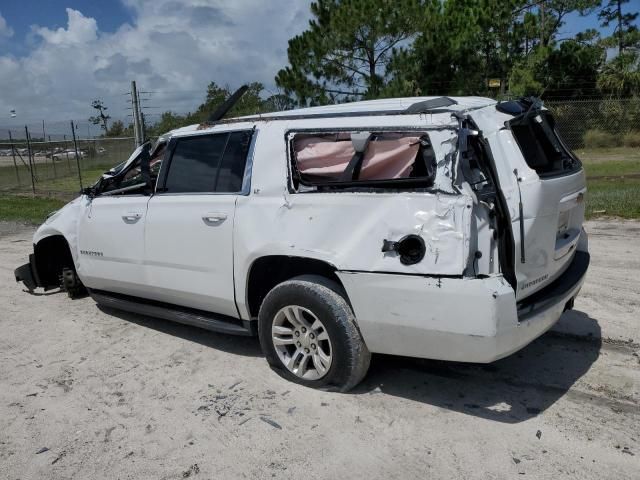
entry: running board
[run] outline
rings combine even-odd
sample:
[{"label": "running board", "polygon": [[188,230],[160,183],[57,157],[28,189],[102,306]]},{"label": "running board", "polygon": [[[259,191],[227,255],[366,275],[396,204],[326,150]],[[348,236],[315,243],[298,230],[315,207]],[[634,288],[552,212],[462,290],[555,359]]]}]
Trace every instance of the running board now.
[{"label": "running board", "polygon": [[193,326],[216,332],[236,335],[249,336],[255,335],[255,323],[209,312],[125,295],[97,290],[89,289],[89,293],[96,303],[102,306],[163,319]]}]

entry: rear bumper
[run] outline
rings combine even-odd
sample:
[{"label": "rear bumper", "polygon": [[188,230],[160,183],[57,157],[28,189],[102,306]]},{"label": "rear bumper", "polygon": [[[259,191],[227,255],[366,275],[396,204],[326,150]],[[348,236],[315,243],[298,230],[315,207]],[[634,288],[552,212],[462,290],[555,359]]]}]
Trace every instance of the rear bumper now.
[{"label": "rear bumper", "polygon": [[584,281],[589,261],[589,253],[577,252],[571,265],[563,275],[542,291],[516,305],[514,290],[501,276],[479,279],[451,278],[429,278],[417,276],[351,272],[337,272],[348,293],[364,340],[371,352],[454,361],[488,363],[507,356],[522,348],[551,328],[578,293]]},{"label": "rear bumper", "polygon": [[22,282],[29,291],[31,292],[41,285],[36,266],[35,261],[35,255],[30,253],[29,258],[29,262],[19,267],[14,270],[14,275],[17,282]]}]

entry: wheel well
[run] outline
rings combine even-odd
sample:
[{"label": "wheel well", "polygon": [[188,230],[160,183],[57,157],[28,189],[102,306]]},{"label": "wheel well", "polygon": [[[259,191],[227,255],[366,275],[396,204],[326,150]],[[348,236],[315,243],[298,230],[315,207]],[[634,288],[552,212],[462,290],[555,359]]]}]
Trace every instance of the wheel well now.
[{"label": "wheel well", "polygon": [[60,286],[60,277],[64,268],[71,268],[75,270],[75,267],[69,246],[64,236],[60,235],[54,235],[40,240],[34,247],[36,267],[40,282],[45,289],[50,288],[55,288]]},{"label": "wheel well", "polygon": [[257,317],[262,302],[270,290],[280,283],[297,276],[310,274],[325,277],[337,283],[343,288],[342,284],[336,274],[336,268],[330,264],[320,260],[302,257],[293,257],[277,255],[262,257],[254,261],[250,269],[247,285],[247,297],[249,313],[252,318]]}]

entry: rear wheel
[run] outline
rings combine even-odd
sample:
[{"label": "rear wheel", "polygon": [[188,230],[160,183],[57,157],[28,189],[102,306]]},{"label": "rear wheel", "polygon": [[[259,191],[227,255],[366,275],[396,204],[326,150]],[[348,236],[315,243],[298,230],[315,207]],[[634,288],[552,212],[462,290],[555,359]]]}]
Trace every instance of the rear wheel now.
[{"label": "rear wheel", "polygon": [[353,313],[340,286],[336,283],[323,277],[309,275],[294,278],[277,285],[266,296],[259,311],[259,335],[262,348],[271,367],[284,378],[306,386],[328,390],[347,391],[359,383],[365,376],[370,362],[370,354],[357,327]]}]

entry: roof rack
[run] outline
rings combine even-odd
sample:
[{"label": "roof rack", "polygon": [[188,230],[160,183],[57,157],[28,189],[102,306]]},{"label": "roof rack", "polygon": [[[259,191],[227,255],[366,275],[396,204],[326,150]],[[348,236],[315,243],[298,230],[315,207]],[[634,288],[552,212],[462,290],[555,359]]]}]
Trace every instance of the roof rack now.
[{"label": "roof rack", "polygon": [[348,117],[365,117],[376,116],[399,115],[410,115],[436,113],[445,113],[451,111],[442,108],[458,104],[459,103],[449,97],[438,97],[432,99],[414,103],[405,109],[384,110],[374,111],[350,111],[314,114],[312,113],[299,114],[293,113],[289,115],[278,115],[262,114],[251,116],[225,119],[221,119],[215,122],[206,122],[210,124],[223,123],[233,123],[259,121],[272,121],[289,120],[333,118]]},{"label": "roof rack", "polygon": [[449,97],[444,96],[436,98],[414,103],[405,110],[406,114],[417,114],[430,113],[432,110],[440,108],[458,104],[459,103]]}]

